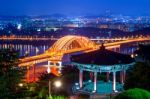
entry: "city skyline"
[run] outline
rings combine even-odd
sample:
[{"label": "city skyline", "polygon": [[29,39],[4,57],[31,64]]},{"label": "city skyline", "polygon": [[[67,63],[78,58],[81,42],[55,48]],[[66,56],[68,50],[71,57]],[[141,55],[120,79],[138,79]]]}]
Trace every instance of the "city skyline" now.
[{"label": "city skyline", "polygon": [[6,0],[2,0],[0,4],[0,15],[22,15],[47,15],[56,14],[73,15],[98,15],[103,14],[107,11],[110,11],[111,13],[118,14],[129,15],[133,16],[142,15],[148,15],[149,17],[150,13],[149,11],[150,9],[150,5],[149,7],[150,1],[148,0],[93,0],[95,1],[89,0],[49,0],[43,0],[45,1],[39,0],[12,0],[14,1]]}]

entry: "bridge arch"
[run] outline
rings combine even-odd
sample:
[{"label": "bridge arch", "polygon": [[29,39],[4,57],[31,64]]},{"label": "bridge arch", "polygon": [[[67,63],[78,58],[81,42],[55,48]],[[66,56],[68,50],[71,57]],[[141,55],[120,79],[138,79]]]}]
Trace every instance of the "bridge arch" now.
[{"label": "bridge arch", "polygon": [[54,45],[50,47],[52,48],[50,48],[46,51],[47,53],[50,52],[54,52],[65,51],[73,49],[84,49],[93,48],[96,44],[88,38],[87,37],[79,36],[67,35],[69,36],[65,36],[61,38],[53,44]]}]

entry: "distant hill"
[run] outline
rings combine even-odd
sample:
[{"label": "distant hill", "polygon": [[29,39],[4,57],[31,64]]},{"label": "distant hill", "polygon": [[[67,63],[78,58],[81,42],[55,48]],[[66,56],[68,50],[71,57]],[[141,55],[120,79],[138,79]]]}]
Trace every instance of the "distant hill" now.
[{"label": "distant hill", "polygon": [[116,34],[116,36],[120,34],[121,35],[123,35],[125,32],[119,30],[107,29],[103,29],[91,27],[84,27],[80,28],[64,28],[56,32],[57,35],[58,33],[57,37],[58,36],[60,35],[58,34],[64,35],[62,36],[71,34],[76,35],[80,35],[90,37],[110,37]]},{"label": "distant hill", "polygon": [[150,27],[146,27],[148,28],[144,28],[142,29],[137,31],[133,31],[132,34],[136,34],[145,35],[150,35]]}]

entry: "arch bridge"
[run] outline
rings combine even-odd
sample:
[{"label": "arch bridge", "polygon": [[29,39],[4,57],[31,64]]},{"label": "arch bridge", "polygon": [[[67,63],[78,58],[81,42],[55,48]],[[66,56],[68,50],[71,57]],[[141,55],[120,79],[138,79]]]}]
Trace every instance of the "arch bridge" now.
[{"label": "arch bridge", "polygon": [[[23,58],[19,60],[19,66],[29,66],[33,64],[49,61],[61,61],[62,58],[64,54],[67,54],[77,52],[83,51],[85,52],[92,51],[98,49],[100,45],[97,44],[89,39],[89,38],[81,36],[67,35],[69,36],[65,36],[61,38],[57,41],[46,51],[42,54],[34,56],[28,57]],[[129,43],[133,42],[148,41],[150,40],[150,38],[148,37],[143,38],[145,37],[141,38],[134,38],[121,41],[118,41],[104,44],[108,50],[109,49],[119,47],[120,47],[121,44]]]},{"label": "arch bridge", "polygon": [[46,51],[42,54],[34,56],[24,58],[20,59],[19,64],[19,66],[26,66],[38,63],[49,61],[51,60],[52,61],[60,61],[62,58],[64,54],[72,53],[80,51],[83,51],[92,50],[99,46],[97,45],[92,41],[89,38],[80,36],[76,36],[68,35],[70,36],[66,36],[61,38],[57,41]]}]

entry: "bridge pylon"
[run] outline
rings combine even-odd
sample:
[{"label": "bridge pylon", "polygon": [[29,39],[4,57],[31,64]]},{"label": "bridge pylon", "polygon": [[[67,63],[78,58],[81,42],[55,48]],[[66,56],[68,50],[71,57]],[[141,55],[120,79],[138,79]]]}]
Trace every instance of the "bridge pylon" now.
[{"label": "bridge pylon", "polygon": [[52,73],[56,75],[56,76],[60,76],[61,74],[62,66],[62,62],[60,61],[48,61],[47,71],[48,73]]}]

